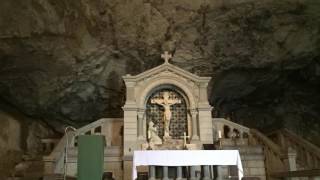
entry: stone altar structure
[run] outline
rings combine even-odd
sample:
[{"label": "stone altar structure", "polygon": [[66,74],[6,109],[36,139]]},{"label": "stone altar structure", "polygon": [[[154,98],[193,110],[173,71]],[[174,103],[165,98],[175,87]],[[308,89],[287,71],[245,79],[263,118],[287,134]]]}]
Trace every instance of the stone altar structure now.
[{"label": "stone altar structure", "polygon": [[167,51],[161,57],[166,61],[159,66],[134,76],[129,74],[123,77],[126,87],[126,102],[123,108],[124,112],[124,135],[123,139],[124,173],[124,179],[130,179],[132,170],[132,156],[134,150],[140,150],[147,147],[148,131],[148,122],[152,121],[158,130],[158,136],[163,139],[163,144],[158,144],[152,147],[158,149],[183,149],[183,137],[184,133],[189,136],[193,149],[200,147],[204,144],[213,144],[213,129],[211,113],[211,107],[208,102],[207,89],[208,84],[211,78],[209,77],[200,77],[169,63],[171,56]]}]

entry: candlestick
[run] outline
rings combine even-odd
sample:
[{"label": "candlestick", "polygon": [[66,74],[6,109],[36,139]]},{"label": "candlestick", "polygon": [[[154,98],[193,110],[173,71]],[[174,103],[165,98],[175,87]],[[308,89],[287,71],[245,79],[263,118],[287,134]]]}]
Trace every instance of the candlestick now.
[{"label": "candlestick", "polygon": [[218,138],[221,139],[222,137],[221,131],[219,129],[218,134]]},{"label": "candlestick", "polygon": [[184,134],[184,146],[186,146],[186,132],[182,133]]}]

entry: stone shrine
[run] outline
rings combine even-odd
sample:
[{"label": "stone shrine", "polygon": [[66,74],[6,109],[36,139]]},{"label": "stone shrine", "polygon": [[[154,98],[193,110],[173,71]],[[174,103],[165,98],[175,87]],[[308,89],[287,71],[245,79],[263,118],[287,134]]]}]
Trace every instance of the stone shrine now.
[{"label": "stone shrine", "polygon": [[[201,149],[202,144],[213,144],[213,129],[211,113],[211,107],[208,102],[207,89],[208,84],[211,78],[209,77],[200,77],[171,64],[169,62],[171,55],[166,52],[161,57],[166,61],[159,66],[134,76],[128,75],[123,77],[126,86],[127,96],[126,102],[123,108],[124,112],[124,145],[123,149],[124,155],[124,176],[129,178],[131,174],[132,155],[134,150],[148,149],[182,149],[186,146],[193,149]],[[189,135],[191,144],[186,145],[185,139]]]}]

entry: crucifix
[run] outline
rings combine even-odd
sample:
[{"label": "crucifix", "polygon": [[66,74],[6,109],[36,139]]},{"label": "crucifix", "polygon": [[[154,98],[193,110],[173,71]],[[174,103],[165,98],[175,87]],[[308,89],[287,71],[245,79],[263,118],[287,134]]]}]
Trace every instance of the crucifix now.
[{"label": "crucifix", "polygon": [[173,58],[172,57],[172,55],[167,52],[169,51],[165,51],[164,54],[161,54],[161,58],[164,59],[166,64],[169,63],[169,59]]},{"label": "crucifix", "polygon": [[153,104],[157,104],[163,106],[164,110],[164,118],[163,116],[164,124],[164,137],[170,137],[169,132],[170,121],[171,119],[172,114],[170,109],[170,105],[171,106],[175,104],[180,104],[181,102],[181,100],[179,99],[170,99],[169,96],[169,92],[165,91],[164,93],[163,91],[163,97],[161,98],[157,98],[151,99],[151,103]]}]

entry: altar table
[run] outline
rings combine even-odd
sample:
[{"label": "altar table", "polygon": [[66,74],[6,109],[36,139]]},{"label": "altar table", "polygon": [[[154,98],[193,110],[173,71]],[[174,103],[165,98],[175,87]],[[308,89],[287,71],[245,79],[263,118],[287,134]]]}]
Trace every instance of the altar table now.
[{"label": "altar table", "polygon": [[238,174],[239,180],[243,177],[243,170],[239,152],[238,150],[149,150],[145,151],[134,151],[133,160],[133,172],[132,179],[135,180],[137,177],[137,172],[136,167],[139,166],[189,166],[212,165],[236,165],[238,168]]}]

